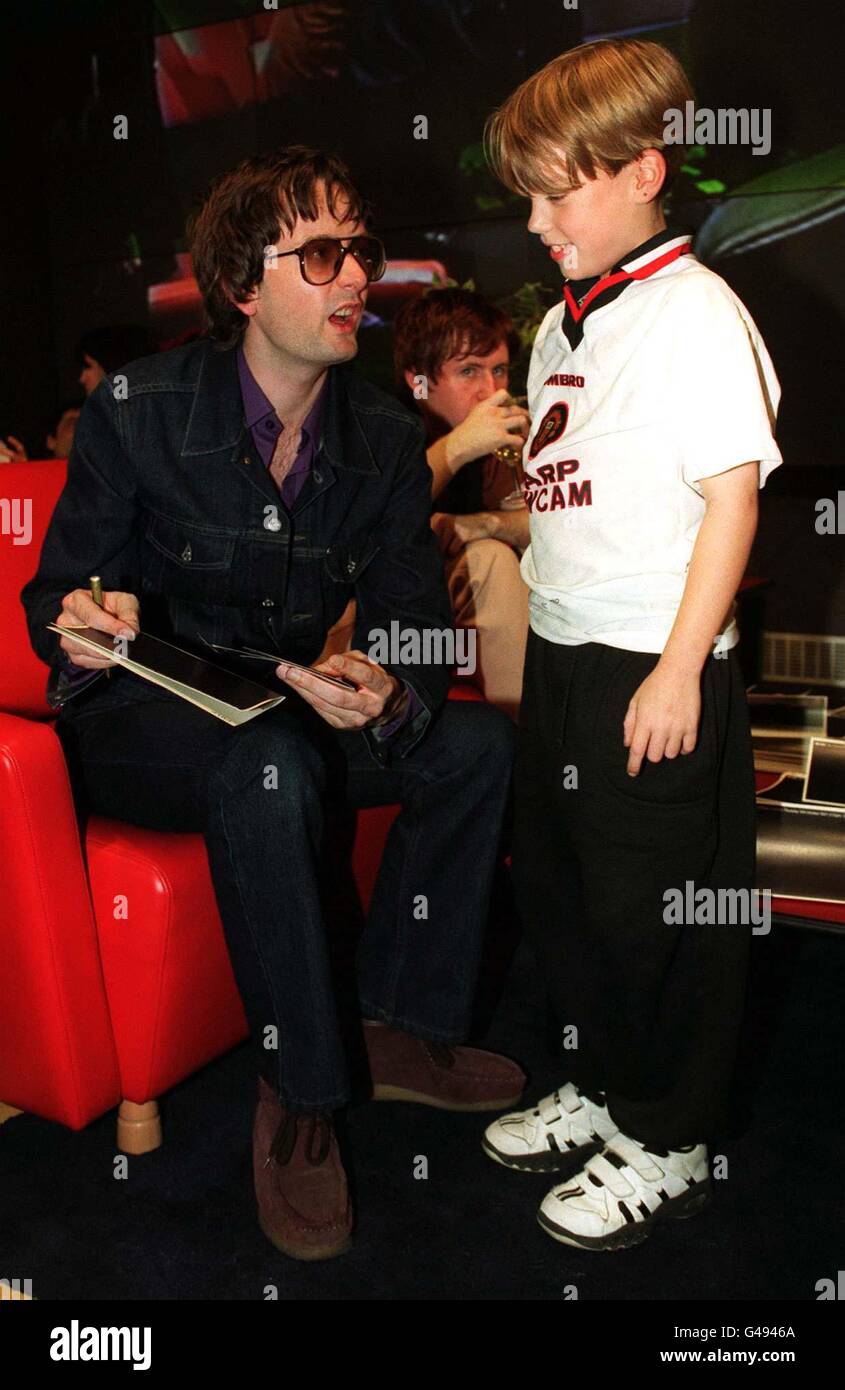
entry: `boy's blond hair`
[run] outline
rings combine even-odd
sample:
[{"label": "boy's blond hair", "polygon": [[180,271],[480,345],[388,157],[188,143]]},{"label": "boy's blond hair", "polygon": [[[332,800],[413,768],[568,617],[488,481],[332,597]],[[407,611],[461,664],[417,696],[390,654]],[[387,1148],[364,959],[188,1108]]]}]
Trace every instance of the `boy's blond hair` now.
[{"label": "boy's blond hair", "polygon": [[684,146],[665,142],[668,109],[685,110],[685,102],[694,100],[691,85],[680,63],[666,48],[653,42],[634,39],[607,39],[583,44],[555,58],[527,80],[487,119],[484,142],[491,167],[505,186],[523,195],[559,193],[578,184],[578,172],[590,179],[600,170],[613,175],[648,148],[662,150],[668,167],[660,198],[667,192],[684,160]]}]

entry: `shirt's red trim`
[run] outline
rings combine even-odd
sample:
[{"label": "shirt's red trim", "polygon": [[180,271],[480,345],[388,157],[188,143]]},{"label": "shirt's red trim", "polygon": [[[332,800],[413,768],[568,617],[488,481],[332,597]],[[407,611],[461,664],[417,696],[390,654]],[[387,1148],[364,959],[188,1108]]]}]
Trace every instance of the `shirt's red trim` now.
[{"label": "shirt's red trim", "polygon": [[630,280],[643,280],[690,250],[692,242],[688,241],[664,253],[633,272],[622,270],[599,280],[586,296],[579,307],[568,285],[564,286],[563,295],[573,320],[578,323],[593,300],[607,289],[623,281]]}]

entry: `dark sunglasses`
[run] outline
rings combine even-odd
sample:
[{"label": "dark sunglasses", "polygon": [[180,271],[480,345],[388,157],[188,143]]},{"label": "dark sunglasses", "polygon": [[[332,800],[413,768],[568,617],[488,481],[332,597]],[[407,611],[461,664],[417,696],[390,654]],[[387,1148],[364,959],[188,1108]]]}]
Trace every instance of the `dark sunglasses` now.
[{"label": "dark sunglasses", "polygon": [[312,285],[323,285],[331,282],[338,276],[347,254],[351,254],[366,275],[368,282],[379,280],[384,274],[386,267],[385,249],[381,241],[374,236],[357,236],[343,240],[331,237],[321,236],[306,241],[302,246],[286,252],[279,252],[272,246],[265,249],[265,266],[271,265],[278,259],[292,255],[298,256],[303,280]]}]

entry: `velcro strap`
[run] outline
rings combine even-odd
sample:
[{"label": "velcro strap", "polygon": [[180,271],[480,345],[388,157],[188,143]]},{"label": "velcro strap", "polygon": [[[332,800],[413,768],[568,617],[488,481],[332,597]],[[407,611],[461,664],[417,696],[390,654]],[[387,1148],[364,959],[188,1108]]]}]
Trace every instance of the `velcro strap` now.
[{"label": "velcro strap", "polygon": [[634,1141],[619,1131],[607,1144],[606,1148],[617,1154],[646,1181],[655,1181],[661,1179],[664,1175],[664,1170],[656,1165],[652,1158]]},{"label": "velcro strap", "polygon": [[[592,1174],[617,1197],[623,1198],[632,1194],[634,1190],[627,1178],[600,1153],[589,1160],[585,1167],[585,1171]],[[592,1185],[588,1181],[584,1186],[585,1192],[589,1193]]]},{"label": "velcro strap", "polygon": [[557,1091],[539,1101],[537,1108],[544,1123],[548,1127],[552,1127],[567,1114],[571,1114],[583,1108],[583,1104],[573,1083],[568,1083]]},{"label": "velcro strap", "polygon": [[557,1102],[556,1093],[543,1098],[538,1103],[538,1108],[540,1116],[543,1122],[547,1127],[551,1127],[557,1123],[561,1117],[561,1112]]},{"label": "velcro strap", "polygon": [[578,1110],[583,1108],[583,1103],[573,1083],[567,1083],[564,1087],[559,1090],[558,1094],[560,1102],[564,1109],[570,1114],[574,1113]]}]

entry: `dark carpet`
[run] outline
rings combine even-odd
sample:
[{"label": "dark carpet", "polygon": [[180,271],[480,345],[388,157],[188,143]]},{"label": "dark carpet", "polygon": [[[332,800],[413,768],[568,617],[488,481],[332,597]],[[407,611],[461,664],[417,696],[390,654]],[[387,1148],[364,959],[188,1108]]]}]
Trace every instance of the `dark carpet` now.
[{"label": "dark carpet", "polygon": [[[553,1242],[536,1224],[535,1211],[552,1179],[507,1171],[484,1158],[478,1142],[489,1117],[450,1114],[415,1105],[369,1103],[353,1109],[348,1117],[359,1221],[353,1251],[329,1263],[302,1265],[277,1254],[257,1228],[251,1182],[250,1136],[255,1093],[250,1051],[242,1046],[174,1089],[162,1100],[165,1142],[160,1151],[128,1160],[128,1179],[115,1179],[114,1111],[79,1134],[27,1114],[0,1126],[1,1263],[9,1276],[32,1279],[35,1299],[261,1300],[274,1285],[280,1299],[554,1299],[609,1300],[815,1300],[817,1280],[835,1277],[842,1264],[844,1227],[842,1063],[845,937],[777,929],[755,941],[747,1020],[737,1072],[732,1123],[719,1148],[729,1166],[710,1207],[690,1221],[666,1223],[641,1247],[613,1254],[581,1253]],[[547,1093],[566,1078],[565,1066],[550,1053],[544,995],[529,951],[519,947],[484,1043],[519,1058],[531,1073],[530,1100]],[[421,1156],[427,1160],[427,1178],[414,1177]]]}]

